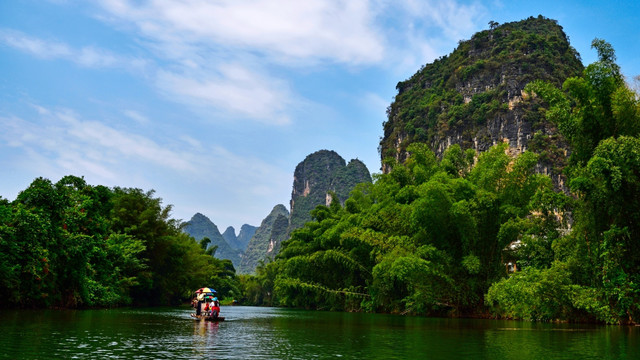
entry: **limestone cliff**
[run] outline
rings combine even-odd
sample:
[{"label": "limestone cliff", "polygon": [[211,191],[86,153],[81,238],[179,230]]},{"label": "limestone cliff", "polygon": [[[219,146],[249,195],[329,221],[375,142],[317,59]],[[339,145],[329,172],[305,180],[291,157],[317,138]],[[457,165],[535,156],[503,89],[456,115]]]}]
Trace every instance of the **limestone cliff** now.
[{"label": "limestone cliff", "polygon": [[349,194],[358,183],[371,182],[371,176],[366,166],[359,160],[355,159],[346,164],[345,160],[334,151],[321,150],[307,156],[295,169],[292,194],[290,205],[291,209],[289,232],[302,226],[311,219],[310,211],[318,205],[327,205],[329,191],[334,191],[342,203],[348,198]]},{"label": "limestone cliff", "polygon": [[228,227],[222,235],[226,242],[234,249],[239,251],[244,252],[251,238],[255,233],[257,227],[246,224],[244,224],[236,237],[235,230],[232,226]]},{"label": "limestone cliff", "polygon": [[222,236],[227,243],[230,247],[235,248],[232,244],[236,242],[237,236],[236,236],[234,227],[230,226],[222,233]]},{"label": "limestone cliff", "polygon": [[[535,98],[530,98],[522,92],[527,83],[539,79],[560,85],[567,77],[579,75],[583,68],[578,53],[570,45],[567,37],[556,21],[540,16],[501,25],[492,22],[491,29],[477,33],[469,40],[460,42],[458,47],[452,53],[424,66],[409,79],[397,84],[398,95],[388,109],[388,119],[384,124],[384,135],[380,144],[381,159],[393,158],[401,162],[407,157],[406,148],[413,142],[426,142],[439,156],[451,144],[460,144],[463,149],[472,148],[480,152],[499,142],[508,142],[512,152],[519,153],[529,149],[543,154],[538,170],[556,176],[564,164],[567,152],[567,147],[553,125],[544,119],[541,102]],[[383,172],[388,169],[383,163]]]},{"label": "limestone cliff", "polygon": [[229,245],[239,250],[245,251],[250,240],[254,235],[258,227],[251,225],[243,224],[234,243]]},{"label": "limestone cliff", "polygon": [[287,225],[288,223],[289,212],[284,205],[280,204],[274,207],[271,212],[262,222],[249,242],[247,248],[238,268],[238,272],[243,274],[254,273],[257,265],[262,261],[267,261],[274,253],[275,243],[278,239],[281,232],[280,228],[281,218],[285,218]]},{"label": "limestone cliff", "polygon": [[347,164],[343,158],[334,151],[321,150],[308,156],[296,166],[294,173],[292,196],[290,204],[291,208],[291,213],[282,205],[277,205],[263,221],[260,227],[256,230],[247,247],[238,270],[239,273],[254,273],[256,267],[260,261],[268,261],[274,258],[279,252],[282,242],[288,239],[292,231],[302,226],[307,222],[312,220],[310,213],[317,205],[328,205],[330,200],[329,192],[335,192],[342,203],[348,198],[349,194],[358,183],[371,182],[371,176],[365,164],[356,159],[352,160]]}]

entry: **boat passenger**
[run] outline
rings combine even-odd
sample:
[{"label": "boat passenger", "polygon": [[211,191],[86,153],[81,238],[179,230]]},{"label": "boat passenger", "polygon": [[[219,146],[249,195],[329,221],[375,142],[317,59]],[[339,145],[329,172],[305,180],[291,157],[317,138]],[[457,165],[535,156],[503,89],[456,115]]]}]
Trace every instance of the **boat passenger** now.
[{"label": "boat passenger", "polygon": [[216,317],[217,318],[219,314],[220,310],[219,302],[216,296],[215,298],[214,296],[213,301],[211,308],[212,316]]}]

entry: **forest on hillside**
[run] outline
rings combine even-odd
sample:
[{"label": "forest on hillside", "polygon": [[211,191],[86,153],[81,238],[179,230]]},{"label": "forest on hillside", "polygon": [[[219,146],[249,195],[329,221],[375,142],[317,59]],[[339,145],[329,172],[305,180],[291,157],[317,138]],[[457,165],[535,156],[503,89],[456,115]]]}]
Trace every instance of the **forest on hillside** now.
[{"label": "forest on hillside", "polygon": [[385,159],[388,172],[376,175],[373,183],[360,183],[343,204],[335,197],[329,206],[320,205],[312,211],[313,220],[291,234],[274,261],[259,265],[256,276],[236,276],[231,261],[215,259],[205,240],[200,244],[182,231],[183,224],[170,218],[171,206],[164,207],[152,191],[89,185],[82,177],[68,176],[55,183],[39,177],[13,201],[0,198],[0,305],[4,307],[81,307],[174,304],[188,299],[192,291],[207,284],[226,297],[239,299],[246,304],[287,306],[326,310],[361,311],[453,316],[487,316],[539,320],[593,321],[616,324],[640,323],[640,98],[623,79],[611,45],[596,38],[592,44],[600,59],[585,68],[580,76],[569,77],[561,86],[551,82],[533,81],[524,90],[541,101],[540,113],[555,125],[570,146],[571,154],[564,169],[569,192],[557,191],[549,177],[535,171],[541,155],[529,150],[513,157],[506,144],[499,144],[482,153],[452,145],[438,158],[426,143],[414,142],[408,148],[407,160]]},{"label": "forest on hillside", "polygon": [[[611,44],[596,38],[591,45],[597,51],[599,60],[585,68],[582,75],[568,78],[560,88],[552,82],[532,81],[525,89],[529,96],[542,99],[542,114],[556,126],[570,145],[571,153],[564,171],[570,192],[555,191],[550,178],[534,171],[541,155],[528,151],[512,157],[505,144],[499,144],[480,154],[471,149],[464,151],[457,145],[450,146],[439,159],[426,144],[417,142],[410,144],[405,162],[387,159],[388,172],[376,176],[374,183],[359,185],[342,207],[336,200],[329,206],[318,206],[312,213],[314,220],[292,234],[275,261],[259,267],[256,277],[244,284],[246,296],[255,303],[316,309],[455,316],[490,316],[537,320],[593,321],[616,324],[640,322],[640,135],[640,103],[638,94],[624,82]],[[516,264],[517,271],[511,272],[508,263]]]}]

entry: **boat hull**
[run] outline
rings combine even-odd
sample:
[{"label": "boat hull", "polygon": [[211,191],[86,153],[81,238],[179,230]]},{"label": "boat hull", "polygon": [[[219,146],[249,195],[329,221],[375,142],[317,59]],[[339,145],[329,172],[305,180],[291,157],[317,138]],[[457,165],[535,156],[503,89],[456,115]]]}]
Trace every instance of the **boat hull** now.
[{"label": "boat hull", "polygon": [[223,321],[226,319],[223,317],[218,316],[216,317],[212,316],[198,315],[191,313],[190,316],[196,320],[201,320],[218,322],[219,321]]}]

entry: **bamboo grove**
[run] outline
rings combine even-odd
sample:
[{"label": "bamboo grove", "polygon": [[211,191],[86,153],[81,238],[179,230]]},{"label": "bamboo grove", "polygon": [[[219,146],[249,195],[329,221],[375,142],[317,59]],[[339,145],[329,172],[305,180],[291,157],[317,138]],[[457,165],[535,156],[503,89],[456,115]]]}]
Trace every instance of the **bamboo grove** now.
[{"label": "bamboo grove", "polygon": [[640,102],[638,94],[623,80],[611,45],[597,38],[592,44],[600,59],[584,68],[583,75],[567,79],[561,88],[538,80],[527,84],[528,101],[536,101],[541,115],[551,121],[568,144],[571,153],[562,172],[567,187],[563,190],[536,169],[545,153],[528,151],[515,155],[506,144],[498,144],[482,154],[453,144],[438,158],[425,143],[414,142],[408,149],[409,157],[402,163],[386,160],[387,173],[376,175],[373,183],[357,185],[343,205],[334,196],[330,206],[318,206],[312,212],[313,220],[291,234],[274,261],[259,265],[256,276],[237,276],[229,260],[220,260],[205,251],[206,239],[200,244],[181,231],[182,223],[170,218],[171,206],[164,207],[152,191],[88,185],[83,178],[68,176],[55,183],[39,177],[12,202],[0,198],[0,302],[1,306],[46,307],[74,307],[177,303],[187,298],[190,291],[205,284],[215,287],[223,296],[238,299],[246,304],[288,306],[314,309],[454,316],[489,316],[549,321],[553,320],[592,321],[618,324],[640,322]]},{"label": "bamboo grove", "polygon": [[200,244],[182,232],[180,222],[170,218],[171,206],[163,207],[159,198],[155,198],[153,191],[145,192],[139,189],[92,186],[79,177],[67,176],[55,183],[39,177],[12,202],[0,198],[0,305],[26,307],[106,307],[126,305],[146,305],[175,304],[189,298],[190,292],[204,284],[215,285],[222,295],[233,296],[239,293],[235,280],[235,272],[229,260],[219,260],[206,253],[206,243]]},{"label": "bamboo grove", "polygon": [[[330,310],[373,311],[412,314],[458,316],[492,316],[538,320],[596,321],[610,323],[637,323],[640,318],[640,110],[638,94],[626,84],[616,63],[613,47],[597,38],[592,45],[598,52],[599,60],[585,68],[582,76],[567,79],[561,89],[543,81],[532,82],[526,87],[530,100],[541,103],[540,112],[555,124],[570,146],[571,154],[564,169],[568,191],[556,190],[550,178],[535,171],[540,155],[532,152],[512,156],[506,144],[499,144],[481,154],[452,145],[439,160],[425,144],[413,143],[408,149],[409,157],[403,164],[388,160],[390,171],[377,176],[373,184],[360,184],[343,205],[334,200],[329,206],[318,206],[313,212],[314,220],[292,234],[275,260],[258,268],[257,276],[243,281],[247,298],[256,303]],[[516,264],[516,272],[509,271],[507,263]]]}]

